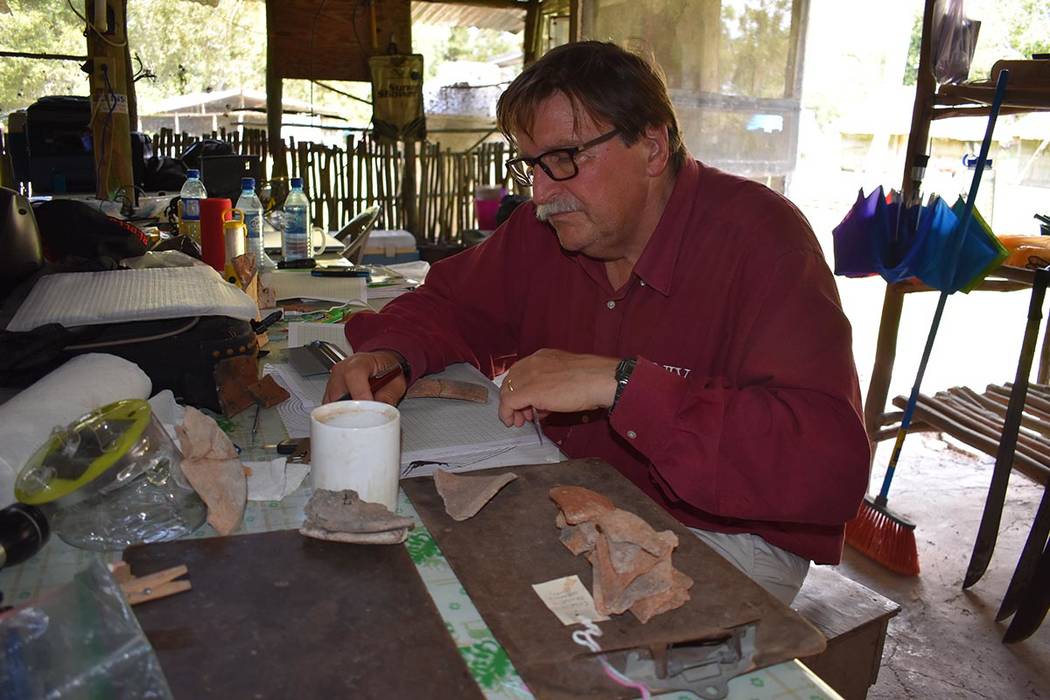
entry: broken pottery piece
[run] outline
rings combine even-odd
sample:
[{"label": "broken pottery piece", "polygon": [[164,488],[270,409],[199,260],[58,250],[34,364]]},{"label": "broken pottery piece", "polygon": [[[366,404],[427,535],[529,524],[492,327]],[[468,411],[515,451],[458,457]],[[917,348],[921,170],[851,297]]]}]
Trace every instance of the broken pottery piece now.
[{"label": "broken pottery piece", "polygon": [[577,486],[556,486],[549,490],[549,496],[563,513],[565,521],[569,524],[575,525],[585,521],[595,520],[601,514],[615,509],[614,505],[608,498],[589,489]]},{"label": "broken pottery piece", "polygon": [[211,418],[191,407],[186,407],[183,422],[176,429],[183,458],[180,464],[181,471],[208,508],[207,522],[221,535],[228,535],[234,531],[242,519],[247,498],[247,483],[243,468],[233,443]]},{"label": "broken pottery piece", "polygon": [[676,569],[672,569],[672,587],[666,591],[638,601],[629,609],[643,625],[655,616],[677,608],[685,604],[690,598],[688,591],[692,586],[694,582],[692,578]]},{"label": "broken pottery piece", "polygon": [[599,536],[592,554],[592,562],[596,589],[599,584],[602,591],[601,602],[596,594],[596,604],[598,611],[604,614],[621,614],[638,601],[648,596],[665,591],[671,587],[671,575],[670,552],[658,560],[642,552],[649,560],[639,559],[639,566],[634,570],[624,573],[617,572],[612,566],[610,558],[608,541],[605,537]]},{"label": "broken pottery piece", "polygon": [[334,532],[320,528],[309,527],[305,524],[298,530],[302,535],[317,539],[355,544],[398,544],[406,541],[410,527],[380,532],[360,533]]},{"label": "broken pottery piece", "polygon": [[[595,520],[599,530],[613,542],[629,542],[640,546],[655,556],[660,557],[669,552],[679,543],[677,537],[671,530],[658,533],[646,522],[635,514],[619,509],[615,509],[601,513]],[[567,515],[567,520],[572,521]]]},{"label": "broken pottery piece", "polygon": [[255,399],[249,391],[248,387],[258,382],[258,365],[256,356],[252,354],[229,357],[218,362],[214,369],[214,378],[217,386],[219,402],[224,415],[228,418],[232,418],[255,403]]},{"label": "broken pottery piece", "polygon": [[356,492],[352,490],[332,491],[318,488],[311,497],[305,508],[306,521],[303,528],[322,529],[331,532],[363,534],[410,529],[415,525],[412,519],[392,513],[384,505],[361,500]]},{"label": "broken pottery piece", "polygon": [[505,486],[518,477],[515,473],[508,473],[493,475],[457,475],[439,468],[434,475],[434,483],[445,504],[446,513],[456,521],[462,521],[472,517]]},{"label": "broken pottery piece", "polygon": [[248,390],[254,400],[266,408],[270,408],[277,405],[290,398],[289,392],[279,385],[274,379],[272,375],[267,374],[255,384],[249,386]]},{"label": "broken pottery piece", "polygon": [[562,530],[560,537],[560,541],[575,555],[583,554],[592,550],[599,535],[595,526],[592,523],[584,522],[577,526],[566,525]]},{"label": "broken pottery piece", "polygon": [[609,547],[610,562],[613,568],[617,573],[624,574],[640,569],[646,570],[656,563],[658,558],[647,552],[640,546],[630,542],[616,542],[607,540]]},{"label": "broken pottery piece", "polygon": [[424,378],[416,381],[408,389],[405,395],[404,400],[419,398],[435,398],[463,400],[479,403],[488,403],[488,388],[478,384],[457,380],[429,378]]}]

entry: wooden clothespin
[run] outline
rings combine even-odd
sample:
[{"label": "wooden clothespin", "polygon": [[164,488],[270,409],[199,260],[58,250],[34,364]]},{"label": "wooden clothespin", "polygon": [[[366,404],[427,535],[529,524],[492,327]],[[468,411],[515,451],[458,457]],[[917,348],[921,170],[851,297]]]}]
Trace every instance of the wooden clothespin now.
[{"label": "wooden clothespin", "polygon": [[187,565],[181,565],[140,577],[133,576],[127,563],[119,560],[110,566],[111,571],[131,605],[137,604],[183,592],[191,589],[191,582],[187,580],[174,580],[188,573]]}]

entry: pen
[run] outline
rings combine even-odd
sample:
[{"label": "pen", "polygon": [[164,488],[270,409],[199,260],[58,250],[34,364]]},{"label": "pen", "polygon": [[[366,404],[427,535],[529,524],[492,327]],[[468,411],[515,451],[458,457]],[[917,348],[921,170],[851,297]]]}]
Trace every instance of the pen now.
[{"label": "pen", "polygon": [[533,408],[533,421],[539,444],[543,445],[543,436],[540,424],[540,420],[537,412],[535,408]]}]

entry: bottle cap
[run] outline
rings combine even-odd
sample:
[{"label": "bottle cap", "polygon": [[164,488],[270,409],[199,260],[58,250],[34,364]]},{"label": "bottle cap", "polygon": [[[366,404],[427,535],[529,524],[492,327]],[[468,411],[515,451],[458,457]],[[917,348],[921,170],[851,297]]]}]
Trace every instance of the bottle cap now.
[{"label": "bottle cap", "polygon": [[255,179],[251,177],[246,177],[241,179],[241,186],[242,190],[255,190]]},{"label": "bottle cap", "polygon": [[200,171],[196,169],[187,169],[187,179],[199,179],[200,175]]},{"label": "bottle cap", "polygon": [[295,177],[297,178],[291,178],[290,182],[291,188],[296,189],[301,189],[303,185],[303,181],[302,178]]}]

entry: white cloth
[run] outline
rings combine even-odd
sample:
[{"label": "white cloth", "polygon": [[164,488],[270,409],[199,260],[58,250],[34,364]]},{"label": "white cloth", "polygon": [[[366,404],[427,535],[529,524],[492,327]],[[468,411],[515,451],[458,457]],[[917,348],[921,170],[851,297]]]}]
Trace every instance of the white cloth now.
[{"label": "white cloth", "polygon": [[690,528],[697,536],[745,574],[785,604],[790,605],[806,578],[811,561],[773,545],[757,535],[747,533],[729,534]]},{"label": "white cloth", "polygon": [[14,480],[24,464],[45,441],[56,426],[64,426],[90,411],[117,400],[149,397],[152,382],[136,364],[112,355],[94,353],[77,356],[47,375],[0,406],[0,509],[14,502]]}]

